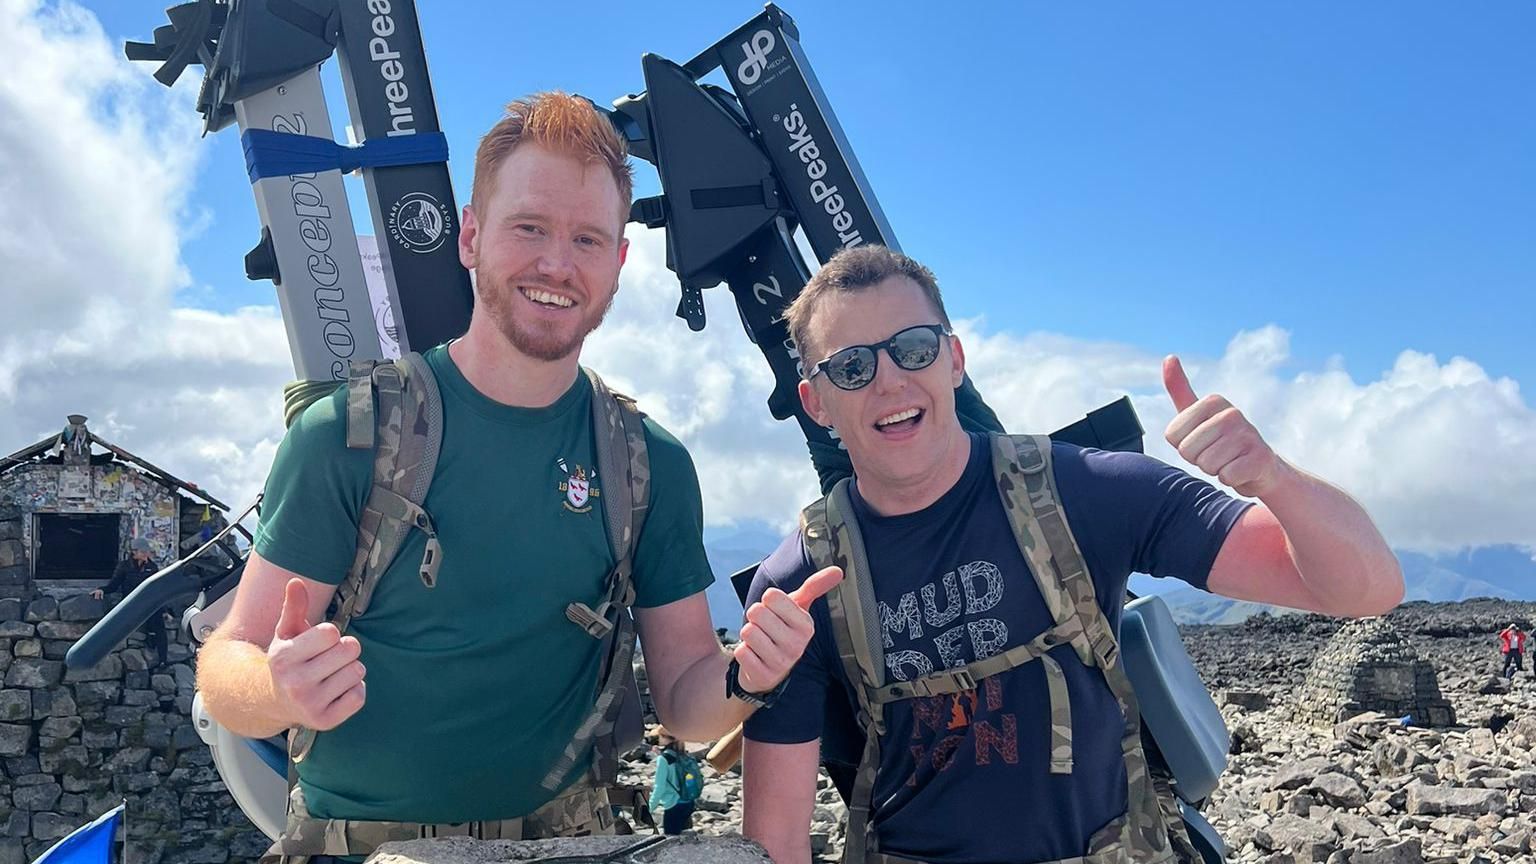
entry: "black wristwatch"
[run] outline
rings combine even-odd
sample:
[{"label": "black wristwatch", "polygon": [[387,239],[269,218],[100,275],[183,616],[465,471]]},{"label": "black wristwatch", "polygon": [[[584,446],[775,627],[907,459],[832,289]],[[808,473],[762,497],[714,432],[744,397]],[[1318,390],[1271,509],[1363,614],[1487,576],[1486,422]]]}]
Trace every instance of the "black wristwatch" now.
[{"label": "black wristwatch", "polygon": [[726,692],[727,698],[735,698],[757,708],[769,707],[777,700],[787,686],[788,681],[787,677],[771,690],[765,693],[753,693],[742,688],[739,682],[740,666],[738,660],[733,657],[728,666],[726,677]]}]

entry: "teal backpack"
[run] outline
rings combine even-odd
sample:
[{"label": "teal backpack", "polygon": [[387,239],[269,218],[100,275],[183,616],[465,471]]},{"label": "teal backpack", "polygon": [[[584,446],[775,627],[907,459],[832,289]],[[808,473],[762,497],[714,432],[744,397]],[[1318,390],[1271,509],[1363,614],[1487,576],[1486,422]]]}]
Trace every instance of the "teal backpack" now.
[{"label": "teal backpack", "polygon": [[675,785],[681,803],[688,803],[697,800],[702,791],[704,782],[699,761],[688,752],[672,753],[671,760],[675,778]]}]

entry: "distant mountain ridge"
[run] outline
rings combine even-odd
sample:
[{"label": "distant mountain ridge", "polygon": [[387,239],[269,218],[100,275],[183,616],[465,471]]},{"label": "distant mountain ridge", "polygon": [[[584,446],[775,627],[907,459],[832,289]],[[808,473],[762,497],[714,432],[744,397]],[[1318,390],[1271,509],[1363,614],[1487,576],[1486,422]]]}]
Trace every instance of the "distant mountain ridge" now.
[{"label": "distant mountain ridge", "polygon": [[[1536,600],[1536,559],[1529,550],[1512,544],[1477,548],[1443,556],[1401,551],[1396,553],[1404,573],[1406,601],[1459,602],[1476,598],[1489,598],[1527,601]],[[1285,612],[1277,608],[1219,597],[1186,587],[1161,594],[1179,623],[1204,624],[1223,624],[1238,623],[1259,611]]]},{"label": "distant mountain ridge", "polygon": [[712,620],[717,628],[725,628],[734,634],[741,626],[743,610],[730,581],[731,575],[745,567],[756,564],[773,552],[785,538],[785,533],[761,522],[747,522],[728,527],[705,527],[705,549],[715,580],[706,593]]},{"label": "distant mountain ridge", "polygon": [[[1397,552],[1405,577],[1407,601],[1456,602],[1478,597],[1536,601],[1536,554],[1518,545],[1497,545],[1436,556],[1404,551]],[[728,580],[731,574],[770,555],[784,539],[785,533],[763,522],[747,522],[728,527],[707,527],[705,534],[705,549],[716,578],[706,594],[714,625],[735,632],[741,624],[742,609]],[[1197,624],[1235,624],[1262,610],[1283,611],[1260,604],[1221,598],[1169,580],[1151,580],[1137,576],[1133,589],[1160,594],[1169,605],[1177,622]]]}]

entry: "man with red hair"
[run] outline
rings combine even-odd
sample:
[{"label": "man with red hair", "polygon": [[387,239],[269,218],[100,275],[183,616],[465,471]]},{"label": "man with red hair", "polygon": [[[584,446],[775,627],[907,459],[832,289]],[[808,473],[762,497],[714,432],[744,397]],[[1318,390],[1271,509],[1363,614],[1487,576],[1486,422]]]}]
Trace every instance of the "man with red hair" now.
[{"label": "man with red hair", "polygon": [[[320,731],[300,760],[287,833],[274,852],[289,860],[368,855],[381,840],[454,833],[511,839],[610,832],[613,820],[604,792],[582,779],[591,751],[577,753],[568,779],[553,790],[549,779],[594,709],[603,644],[567,615],[577,600],[599,610],[615,561],[604,524],[605,498],[643,487],[598,472],[593,400],[606,399],[578,366],[580,347],[611,306],[628,246],[623,234],[633,188],[624,142],[585,99],[547,92],[515,102],[479,144],[471,202],[463,209],[459,258],[475,275],[475,306],[467,334],[423,354],[442,398],[442,445],[423,506],[442,549],[434,579],[417,573],[427,538],[413,532],[344,636],[324,615],[353,562],[360,520],[372,484],[374,451],[347,447],[348,387],[310,406],[290,429],[273,463],[257,537],[231,613],[200,655],[199,685],[210,714],[236,733],[264,738],[294,727]],[[785,678],[810,636],[809,600],[838,577],[831,571],[796,596],[776,591],[751,611],[759,626],[734,654],[721,653],[702,592],[713,579],[702,544],[702,508],[696,472],[685,449],[653,420],[642,421],[650,471],[643,526],[631,546],[633,606],[657,713],[680,737],[707,741],[730,729]]]}]

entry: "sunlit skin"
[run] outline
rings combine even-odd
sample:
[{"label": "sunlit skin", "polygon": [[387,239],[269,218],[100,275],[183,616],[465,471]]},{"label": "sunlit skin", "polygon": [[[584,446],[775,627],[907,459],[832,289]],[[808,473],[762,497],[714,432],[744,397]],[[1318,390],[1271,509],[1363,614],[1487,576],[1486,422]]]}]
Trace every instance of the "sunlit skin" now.
[{"label": "sunlit skin", "polygon": [[[1380,615],[1402,601],[1403,579],[1397,561],[1365,511],[1342,491],[1280,458],[1243,413],[1218,393],[1199,397],[1176,357],[1169,356],[1163,364],[1164,386],[1177,413],[1164,435],[1184,459],[1261,503],[1247,510],[1228,533],[1209,574],[1208,590],[1224,596],[1347,616]],[[848,449],[861,495],[878,514],[916,513],[934,502],[957,483],[966,466],[970,444],[955,414],[953,390],[962,381],[964,358],[959,341],[953,338],[932,366],[914,373],[900,369],[882,350],[875,379],[860,391],[840,391],[821,374],[800,384],[801,400],[811,418],[835,429]],[[777,864],[809,864],[808,828],[815,804],[820,739],[796,744],[765,743],[748,739],[744,742],[744,835],[761,843]],[[905,277],[892,277],[866,290],[828,297],[815,307],[804,352],[812,364],[844,346],[880,343],[903,328],[940,320],[917,286]],[[912,407],[920,411],[917,419],[881,429],[879,422]]]},{"label": "sunlit skin", "polygon": [[[606,166],[527,142],[507,155],[483,198],[463,210],[459,260],[476,274],[476,302],[468,333],[448,347],[454,363],[478,392],[502,404],[537,408],[553,404],[577,379],[582,342],[601,322],[614,297],[628,247],[622,231],[628,205]],[[356,637],[343,635],[323,617],[336,588],[281,568],[252,552],[229,616],[199,655],[199,684],[210,712],[227,728],[250,737],[266,737],[296,725],[325,731],[343,723],[363,707],[367,697],[365,658]],[[742,720],[752,709],[744,702],[724,698],[725,669],[732,656],[741,663],[740,684],[749,692],[767,692],[787,677],[811,637],[814,625],[806,608],[841,579],[841,571],[829,567],[793,593],[773,590],[747,611],[740,642],[731,655],[721,652],[703,592],[659,607],[634,610],[658,714],[671,730],[689,740],[714,740]]]},{"label": "sunlit skin", "polygon": [[611,174],[601,165],[530,143],[509,153],[482,199],[464,210],[459,247],[461,262],[476,272],[476,317],[488,317],[512,348],[532,359],[549,362],[572,358],[588,334],[599,325],[613,299],[628,246],[622,234],[624,205]]},{"label": "sunlit skin", "polygon": [[[884,350],[878,354],[876,378],[861,390],[839,390],[822,374],[798,385],[804,409],[817,423],[835,428],[856,467],[858,490],[869,506],[885,516],[913,512],[932,503],[959,480],[968,459],[971,446],[955,412],[954,392],[964,377],[964,351],[957,336],[941,337],[940,356],[927,368],[915,371],[901,369]],[[940,317],[918,285],[906,276],[896,275],[860,292],[827,294],[818,304],[809,329],[809,356],[819,361],[842,347],[880,342],[913,325],[940,323]],[[915,419],[883,425],[879,422],[912,408],[920,412]]]}]

